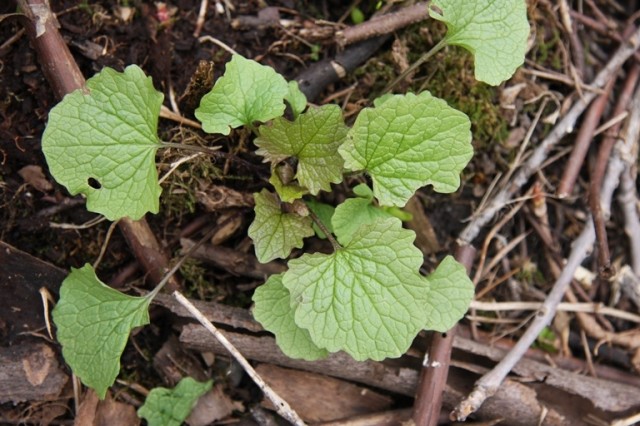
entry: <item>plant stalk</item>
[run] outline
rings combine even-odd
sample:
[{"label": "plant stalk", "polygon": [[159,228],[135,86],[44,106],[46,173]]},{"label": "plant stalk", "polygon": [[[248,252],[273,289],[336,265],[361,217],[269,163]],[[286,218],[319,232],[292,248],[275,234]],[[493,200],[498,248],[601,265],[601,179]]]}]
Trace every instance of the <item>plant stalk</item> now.
[{"label": "plant stalk", "polygon": [[334,251],[339,251],[342,247],[337,241],[333,235],[324,224],[316,214],[309,208],[309,214],[314,223],[316,224],[325,235],[333,247]]}]

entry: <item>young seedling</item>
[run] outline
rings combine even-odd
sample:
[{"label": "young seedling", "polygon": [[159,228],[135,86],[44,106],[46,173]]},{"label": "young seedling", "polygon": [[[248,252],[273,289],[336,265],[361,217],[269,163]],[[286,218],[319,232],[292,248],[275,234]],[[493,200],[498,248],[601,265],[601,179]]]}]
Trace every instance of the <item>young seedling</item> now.
[{"label": "young seedling", "polygon": [[[332,253],[306,253],[288,262],[288,271],[271,277],[254,292],[254,317],[273,333],[283,351],[290,356],[314,360],[336,351],[345,351],[358,360],[402,356],[420,330],[446,331],[464,315],[473,296],[473,287],[462,266],[449,256],[427,278],[419,272],[424,257],[413,244],[415,233],[402,227],[403,207],[419,188],[430,184],[436,191],[448,193],[458,190],[461,172],[473,155],[469,118],[428,93],[383,96],[359,113],[352,127],[345,126],[340,109],[334,105],[307,108],[306,100],[294,81],[289,83],[272,69],[234,54],[222,76],[194,113],[206,132],[228,135],[232,130],[243,126],[254,132],[258,155],[271,165],[270,188],[255,194],[255,219],[248,231],[260,262],[289,257],[294,248],[304,248],[304,239],[314,235],[330,240]],[[154,161],[156,150],[165,144],[157,138],[157,122],[162,96],[138,67],[130,65],[122,74],[107,68],[87,82],[87,92],[72,93],[53,109],[41,143],[52,175],[73,194],[82,193],[87,197],[87,208],[114,220],[126,216],[136,219],[159,210],[160,188]],[[148,323],[148,306],[161,287],[143,297],[127,296],[102,284],[89,265],[72,271],[63,284],[60,301],[53,313],[65,359],[81,380],[103,397],[119,372],[119,360],[131,329]],[[477,78],[495,85],[510,77],[524,59],[528,30],[524,0],[431,1],[430,16],[445,22],[449,31],[434,51],[449,45],[460,45],[474,53]],[[314,197],[344,181],[345,173],[366,177],[373,185],[361,184],[352,189],[354,196],[336,207],[323,204]],[[288,104],[293,120],[283,116]]]}]

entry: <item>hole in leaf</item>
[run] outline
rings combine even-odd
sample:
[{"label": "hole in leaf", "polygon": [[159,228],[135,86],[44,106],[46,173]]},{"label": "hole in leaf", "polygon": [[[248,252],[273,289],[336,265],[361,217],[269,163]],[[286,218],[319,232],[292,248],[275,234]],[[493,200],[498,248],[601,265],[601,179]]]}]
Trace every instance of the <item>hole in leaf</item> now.
[{"label": "hole in leaf", "polygon": [[97,190],[97,189],[101,189],[102,186],[99,181],[92,177],[90,177],[87,182],[90,187]]}]

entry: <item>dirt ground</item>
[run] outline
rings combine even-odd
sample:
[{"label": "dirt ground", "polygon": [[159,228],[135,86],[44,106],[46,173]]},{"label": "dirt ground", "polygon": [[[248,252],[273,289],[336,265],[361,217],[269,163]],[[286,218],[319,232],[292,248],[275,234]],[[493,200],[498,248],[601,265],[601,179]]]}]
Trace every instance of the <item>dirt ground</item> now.
[{"label": "dirt ground", "polygon": [[[91,393],[75,390],[57,344],[46,331],[47,308],[38,290],[46,288],[55,301],[61,281],[69,270],[102,258],[96,272],[105,283],[133,295],[154,287],[123,234],[85,209],[83,197],[72,197],[52,179],[41,151],[41,138],[50,109],[58,102],[43,72],[13,1],[3,1],[0,8],[0,144],[0,360],[0,424],[137,424],[135,413],[152,387],[174,386],[181,377],[213,378],[215,386],[206,406],[200,403],[189,424],[285,424],[239,367],[214,343],[206,341],[167,297],[151,307],[152,325],[134,332],[123,355],[121,373],[106,402],[98,402]],[[251,194],[267,186],[269,170],[242,131],[223,138],[162,118],[158,136],[164,141],[205,146],[222,146],[223,157],[201,156],[178,167],[163,184],[160,213],[146,218],[161,247],[174,262],[191,245],[215,227],[214,239],[180,269],[178,282],[187,297],[208,303],[216,320],[263,375],[310,424],[397,424],[410,418],[421,362],[431,336],[421,334],[406,357],[381,363],[357,363],[342,358],[313,367],[283,359],[272,340],[250,317],[251,295],[269,274],[282,270],[284,263],[258,264],[247,229],[253,219]],[[463,173],[461,190],[444,196],[424,187],[409,207],[428,271],[456,248],[456,239],[496,193],[512,184],[511,177],[584,94],[594,90],[588,86],[611,59],[638,7],[636,2],[530,0],[527,7],[532,30],[526,63],[511,79],[495,89],[473,78],[473,57],[462,49],[449,47],[401,81],[395,92],[429,90],[471,117],[475,155]],[[201,0],[177,0],[169,2],[50,0],[62,34],[86,79],[107,66],[120,70],[131,63],[141,66],[165,97],[164,105],[189,119],[232,55],[219,41],[243,55],[271,66],[290,81],[347,51],[336,43],[335,32],[354,24],[352,10],[357,7],[367,19],[376,12],[376,1],[232,1],[234,10],[219,14],[212,0],[198,38],[194,35]],[[615,315],[559,311],[499,393],[474,419],[505,424],[535,424],[536,415],[546,424],[607,424],[640,412],[640,352],[638,255],[632,241],[638,238],[624,209],[639,207],[637,193],[631,202],[614,198],[611,218],[605,221],[607,255],[599,242],[583,263],[564,301],[610,307]],[[558,197],[579,130],[595,119],[595,127],[617,117],[613,112],[638,64],[632,58],[616,73],[611,94],[603,100],[602,118],[585,113],[575,120],[575,129],[546,154],[546,159],[472,241],[477,250],[470,269],[478,300],[489,302],[544,302],[592,212],[589,199],[595,166],[610,161],[597,153],[605,138],[591,131],[584,164],[579,162],[576,182],[568,197]],[[349,121],[445,32],[443,24],[427,20],[397,29],[343,78],[319,87],[313,104],[340,104]],[[527,327],[533,311],[520,308],[509,311],[473,309],[459,327],[444,405],[441,424],[450,424],[445,415],[471,388],[475,380],[501,359]],[[39,365],[42,377],[29,385],[12,385],[10,370],[30,362]],[[159,174],[164,175],[175,162],[190,154],[169,148],[158,154]],[[634,166],[629,166],[631,193],[637,188],[637,134]],[[345,197],[347,187],[340,187],[324,201],[335,202]],[[323,250],[322,241],[308,241],[306,249]],[[629,126],[625,115],[618,133]]]}]

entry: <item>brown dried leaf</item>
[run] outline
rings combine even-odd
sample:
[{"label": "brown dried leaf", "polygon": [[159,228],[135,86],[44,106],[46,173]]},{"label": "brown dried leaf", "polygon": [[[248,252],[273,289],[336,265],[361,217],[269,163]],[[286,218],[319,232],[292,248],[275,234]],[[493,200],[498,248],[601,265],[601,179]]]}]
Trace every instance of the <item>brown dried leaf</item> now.
[{"label": "brown dried leaf", "polygon": [[48,192],[52,190],[53,186],[44,174],[41,167],[36,165],[28,165],[19,170],[18,173],[24,180],[28,184],[35,188],[37,190],[43,192]]}]

